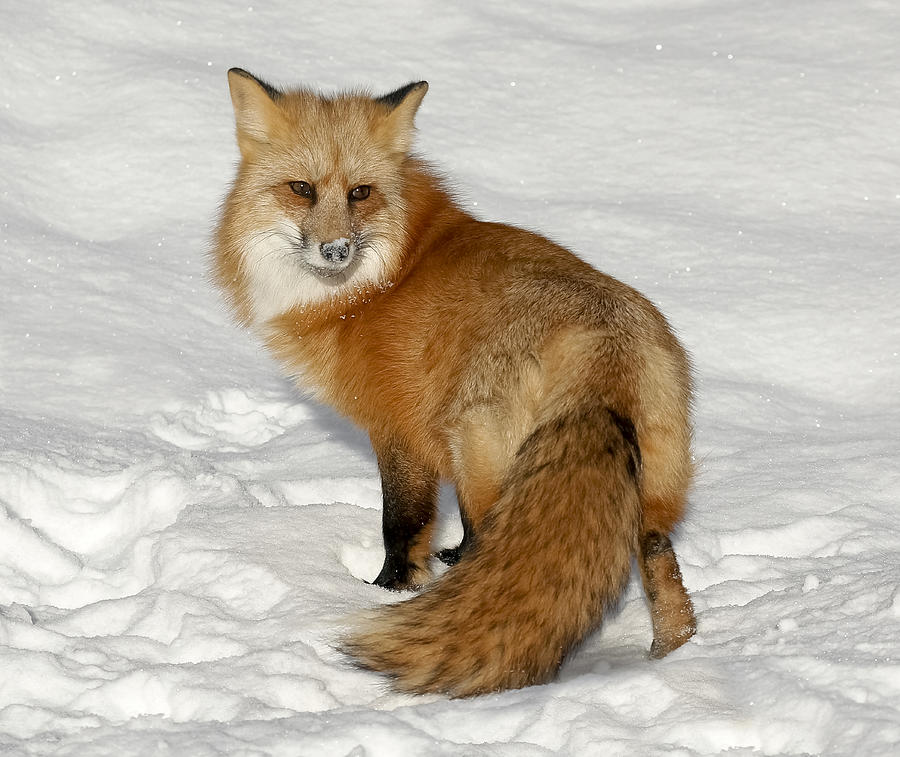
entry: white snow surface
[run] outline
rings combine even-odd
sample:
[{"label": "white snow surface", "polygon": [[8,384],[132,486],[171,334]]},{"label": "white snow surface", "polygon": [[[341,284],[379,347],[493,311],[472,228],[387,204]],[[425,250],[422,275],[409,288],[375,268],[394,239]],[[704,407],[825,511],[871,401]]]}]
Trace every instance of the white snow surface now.
[{"label": "white snow surface", "polygon": [[[900,307],[900,6],[890,0],[663,0],[346,3],[301,2],[53,2],[5,3],[0,31],[0,511],[0,752],[41,755],[714,755],[895,755],[900,741]],[[210,233],[237,160],[225,71],[238,65],[276,83],[389,91],[411,80],[431,82],[418,119],[417,150],[437,164],[476,215],[538,229],[650,296],[668,316],[695,359],[698,477],[675,546],[698,613],[698,636],[662,661],[649,661],[650,621],[634,575],[621,602],[548,685],[461,701],[396,694],[380,676],[354,669],[333,648],[355,612],[398,598],[366,583],[382,564],[379,478],[366,435],[330,410],[302,396],[252,338],[233,324],[205,272]],[[443,492],[440,547],[461,535],[451,491]]]}]

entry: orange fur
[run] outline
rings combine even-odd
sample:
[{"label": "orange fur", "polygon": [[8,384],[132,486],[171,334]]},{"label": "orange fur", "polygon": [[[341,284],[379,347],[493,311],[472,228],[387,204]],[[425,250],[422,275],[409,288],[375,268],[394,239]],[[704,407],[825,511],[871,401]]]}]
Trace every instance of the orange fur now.
[{"label": "orange fur", "polygon": [[[356,93],[327,99],[304,90],[279,92],[240,70],[229,72],[242,160],[219,227],[213,261],[215,276],[239,319],[254,329],[300,384],[368,430],[378,458],[384,492],[385,565],[376,582],[391,588],[415,587],[426,581],[438,480],[454,481],[468,535],[459,563],[414,599],[380,609],[343,646],[363,666],[386,672],[402,690],[464,696],[545,681],[552,677],[568,651],[600,622],[604,606],[617,598],[636,553],[654,621],[653,655],[662,656],[694,633],[694,615],[668,537],[683,513],[690,477],[690,376],[687,358],[658,309],[636,291],[592,268],[568,251],[533,233],[473,218],[456,205],[428,166],[409,155],[415,112],[428,86],[421,82],[379,99]],[[305,181],[315,196],[298,196],[295,183]],[[339,244],[348,255],[335,262],[329,251]]]}]

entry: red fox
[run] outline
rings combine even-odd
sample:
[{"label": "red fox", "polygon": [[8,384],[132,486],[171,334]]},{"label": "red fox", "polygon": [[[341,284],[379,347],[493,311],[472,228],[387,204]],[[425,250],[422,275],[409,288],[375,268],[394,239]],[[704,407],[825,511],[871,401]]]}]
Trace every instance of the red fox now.
[{"label": "red fox", "polygon": [[239,320],[255,331],[298,383],[369,431],[383,487],[384,564],[374,582],[389,589],[417,589],[428,583],[439,480],[455,485],[464,532],[461,544],[436,555],[452,567],[413,598],[374,610],[340,645],[360,666],[386,674],[400,691],[464,697],[550,681],[571,649],[599,624],[605,607],[618,599],[636,555],[653,622],[652,657],[662,657],[695,634],[695,616],[668,536],[683,514],[691,474],[691,382],[688,358],[659,311],[635,289],[597,271],[561,246],[526,230],[475,219],[455,202],[431,167],[410,154],[415,114],[429,85],[417,81],[379,98],[357,93],[325,97],[304,89],[279,90],[238,68],[228,73],[241,161],[214,240],[213,274]]}]

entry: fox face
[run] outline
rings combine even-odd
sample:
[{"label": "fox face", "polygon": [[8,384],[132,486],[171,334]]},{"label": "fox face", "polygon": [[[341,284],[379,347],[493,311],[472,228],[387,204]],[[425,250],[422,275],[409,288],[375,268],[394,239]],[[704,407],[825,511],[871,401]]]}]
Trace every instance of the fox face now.
[{"label": "fox face", "polygon": [[411,144],[414,115],[428,86],[425,82],[414,83],[380,99],[356,93],[328,99],[304,90],[282,92],[236,68],[228,72],[242,163],[228,200],[219,242],[229,259],[219,277],[232,275],[233,299],[245,321],[259,324],[294,307],[312,307],[337,299],[364,295],[368,289],[389,287],[400,266],[404,239],[405,202],[401,170]]}]

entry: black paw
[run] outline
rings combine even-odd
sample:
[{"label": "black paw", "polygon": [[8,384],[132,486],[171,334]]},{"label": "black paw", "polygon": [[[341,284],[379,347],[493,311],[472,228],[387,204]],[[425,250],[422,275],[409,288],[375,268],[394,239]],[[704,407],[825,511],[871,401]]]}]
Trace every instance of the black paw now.
[{"label": "black paw", "polygon": [[399,591],[417,589],[418,585],[413,579],[415,572],[414,566],[408,563],[396,564],[390,564],[386,561],[379,574],[371,583],[392,591]]},{"label": "black paw", "polygon": [[461,544],[455,547],[447,548],[438,551],[435,555],[439,560],[449,566],[456,565],[461,559],[463,552],[463,545]]}]

